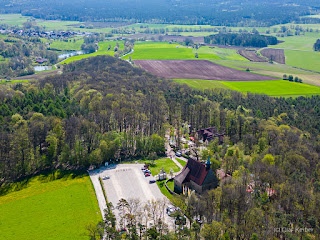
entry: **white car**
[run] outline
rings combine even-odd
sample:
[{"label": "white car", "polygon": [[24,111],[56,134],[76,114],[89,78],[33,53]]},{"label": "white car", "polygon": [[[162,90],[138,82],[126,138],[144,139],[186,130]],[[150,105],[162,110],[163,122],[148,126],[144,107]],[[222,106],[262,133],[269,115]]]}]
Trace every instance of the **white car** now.
[{"label": "white car", "polygon": [[110,176],[105,176],[101,178],[103,179],[101,180],[105,180],[110,179]]}]

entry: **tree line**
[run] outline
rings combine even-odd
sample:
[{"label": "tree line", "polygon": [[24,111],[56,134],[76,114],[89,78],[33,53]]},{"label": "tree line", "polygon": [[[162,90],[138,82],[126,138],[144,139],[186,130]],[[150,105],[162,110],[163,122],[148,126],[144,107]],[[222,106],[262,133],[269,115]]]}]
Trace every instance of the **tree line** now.
[{"label": "tree line", "polygon": [[207,36],[205,37],[204,38],[205,43],[209,44],[228,45],[232,45],[246,47],[266,47],[269,45],[276,45],[278,42],[277,38],[273,36],[269,36],[261,35],[257,33],[256,34],[242,33],[241,34],[235,33],[219,33],[219,34]]}]

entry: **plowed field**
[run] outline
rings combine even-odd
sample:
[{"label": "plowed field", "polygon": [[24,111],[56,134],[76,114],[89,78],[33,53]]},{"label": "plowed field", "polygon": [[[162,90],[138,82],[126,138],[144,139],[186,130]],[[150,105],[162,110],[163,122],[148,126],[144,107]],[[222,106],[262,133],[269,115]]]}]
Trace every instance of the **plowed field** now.
[{"label": "plowed field", "polygon": [[152,73],[156,75],[170,79],[200,79],[209,80],[232,81],[254,81],[275,80],[275,78],[234,69],[220,65],[214,63],[206,60],[134,60],[135,64]]}]

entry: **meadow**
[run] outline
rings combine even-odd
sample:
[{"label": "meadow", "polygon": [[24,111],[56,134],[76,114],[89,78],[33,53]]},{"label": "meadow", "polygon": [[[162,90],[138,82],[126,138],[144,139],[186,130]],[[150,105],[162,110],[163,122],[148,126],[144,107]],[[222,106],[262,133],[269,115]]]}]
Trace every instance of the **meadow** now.
[{"label": "meadow", "polygon": [[57,40],[52,41],[51,45],[50,43],[50,48],[53,49],[61,50],[76,51],[81,50],[81,46],[84,42],[84,40],[82,39],[77,39],[74,43],[74,41],[75,40],[71,39],[67,41]]},{"label": "meadow", "polygon": [[[113,56],[115,52],[114,51],[114,47],[116,46],[117,42],[119,43],[119,46],[120,50],[124,48],[124,44],[123,41],[104,41],[105,42],[99,42],[99,49],[94,53],[79,55],[71,57],[61,62],[60,64],[67,64],[71,62],[76,61],[90,57],[92,57],[100,55],[111,55]],[[109,45],[111,45],[111,49],[109,51],[108,49]]]},{"label": "meadow", "polygon": [[204,80],[200,80],[192,79],[194,80],[184,79],[177,79],[173,80],[181,84],[186,84],[194,88],[201,89],[201,90],[217,88],[229,89],[246,93],[249,92],[269,95],[272,96],[290,96],[313,95],[320,95],[320,87],[315,86],[308,84],[291,82],[283,80],[267,81],[224,81]]},{"label": "meadow", "polygon": [[320,72],[320,52],[306,51],[286,50],[285,49],[286,63],[287,65],[310,70],[318,72]]},{"label": "meadow", "polygon": [[164,168],[165,172],[166,170],[167,174],[169,174],[171,169],[174,171],[172,172],[176,172],[180,171],[180,168],[169,158],[160,158],[162,159],[155,160],[154,164],[151,164],[149,168],[153,176],[159,174],[161,169]]},{"label": "meadow", "polygon": [[101,214],[99,209],[94,190],[92,186],[89,176],[80,176],[73,178],[72,175],[67,175],[61,179],[52,181],[44,181],[41,176],[35,177],[30,180],[27,187],[19,191],[12,192],[0,197],[0,210],[1,214],[0,223],[0,240],[15,239],[35,240],[50,239],[54,240],[77,239],[87,239],[86,232],[86,226],[90,224],[95,224],[102,220]]}]

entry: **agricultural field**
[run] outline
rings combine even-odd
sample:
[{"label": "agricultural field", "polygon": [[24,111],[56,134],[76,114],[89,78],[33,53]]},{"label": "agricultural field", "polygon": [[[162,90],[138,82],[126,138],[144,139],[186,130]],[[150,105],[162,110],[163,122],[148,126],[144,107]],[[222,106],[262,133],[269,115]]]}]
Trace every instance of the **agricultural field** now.
[{"label": "agricultural field", "polygon": [[233,81],[254,81],[275,80],[275,78],[267,76],[254,74],[249,72],[237,70],[220,65],[214,63],[206,60],[135,60],[134,63],[139,66],[146,70],[159,76],[164,77],[170,79],[203,79],[210,80]]},{"label": "agricultural field", "polygon": [[285,37],[283,38],[279,37],[278,40],[283,41],[283,42],[276,45],[273,45],[272,48],[278,48],[292,50],[300,50],[313,51],[313,46],[316,41],[316,40],[320,38],[320,34],[317,34],[318,36],[319,37],[315,36],[314,37],[301,35],[302,36],[295,36]]},{"label": "agricultural field", "polygon": [[282,49],[265,48],[260,51],[261,55],[262,55],[267,58],[271,60],[281,64],[285,64],[285,54],[283,49]]},{"label": "agricultural field", "polygon": [[60,240],[69,239],[87,239],[86,234],[86,226],[90,224],[95,224],[102,220],[96,197],[89,176],[80,176],[73,178],[72,175],[67,175],[61,179],[52,181],[48,181],[45,177],[35,177],[30,180],[27,187],[19,191],[12,192],[0,197],[0,210],[1,214],[0,223],[0,240],[15,239],[35,240],[45,239]]},{"label": "agricultural field", "polygon": [[320,52],[307,51],[289,50],[285,50],[286,62],[286,64],[294,67],[301,68],[313,71],[320,72]]},{"label": "agricultural field", "polygon": [[257,54],[255,50],[238,50],[239,54],[250,61],[257,62],[266,62],[268,61],[264,58],[258,55]]},{"label": "agricultural field", "polygon": [[19,14],[0,14],[0,24],[15,25],[21,25],[25,22],[26,22],[31,19],[33,19],[34,18],[30,17],[23,16]]},{"label": "agricultural field", "polygon": [[[119,46],[120,50],[124,48],[124,44],[123,41],[104,41],[105,42],[99,42],[99,48],[97,52],[88,54],[79,55],[71,57],[61,62],[60,64],[67,64],[71,62],[76,61],[90,57],[92,57],[100,55],[111,55],[113,56],[115,52],[114,51],[114,47],[116,46],[117,42],[119,43]],[[108,49],[109,45],[111,45],[111,49],[109,51]]]},{"label": "agricultural field", "polygon": [[[130,56],[134,59],[191,59],[195,59],[195,49],[186,47],[179,44],[174,43],[170,44],[166,42],[137,42],[134,47],[134,52]],[[203,53],[199,51],[199,59],[219,59],[219,57],[214,54],[210,53],[204,52]],[[128,60],[129,55],[123,58]]]},{"label": "agricultural field", "polygon": [[249,92],[269,95],[272,96],[293,96],[291,97],[306,95],[320,95],[320,87],[315,86],[307,84],[291,82],[283,80],[269,81],[225,81],[203,80],[191,80],[185,79],[183,80],[179,79],[175,80],[175,81],[182,84],[186,84],[194,88],[203,90],[207,89],[220,88],[229,89],[246,93]]}]

